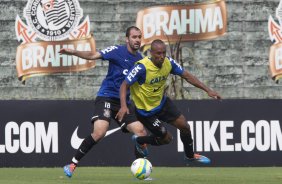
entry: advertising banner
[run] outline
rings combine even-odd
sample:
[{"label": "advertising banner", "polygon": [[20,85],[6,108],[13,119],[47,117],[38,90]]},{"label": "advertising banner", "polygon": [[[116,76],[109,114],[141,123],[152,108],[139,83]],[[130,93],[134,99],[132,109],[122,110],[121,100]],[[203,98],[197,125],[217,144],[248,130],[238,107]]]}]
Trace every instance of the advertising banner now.
[{"label": "advertising banner", "polygon": [[[177,106],[185,116],[193,132],[195,152],[205,155],[211,159],[211,166],[282,166],[281,156],[282,144],[282,135],[281,124],[282,120],[281,109],[282,100],[225,100],[221,101],[209,100],[181,100],[175,102]],[[0,101],[0,167],[61,167],[70,162],[76,150],[84,138],[92,132],[91,118],[94,105],[93,101],[57,101]],[[130,133],[122,133],[118,126],[113,121],[104,139],[96,145],[92,149],[80,162],[80,166],[129,166],[135,158],[134,153],[134,147]],[[178,131],[170,125],[166,125],[174,137],[170,144],[161,146],[149,146],[149,159],[154,166],[186,166],[184,159],[183,146],[180,140]]]},{"label": "advertising banner", "polygon": [[20,43],[17,49],[16,58],[16,67],[19,81],[20,80],[23,84],[28,78],[41,75],[48,75],[56,73],[64,73],[84,71],[95,67],[95,61],[91,61],[80,58],[76,56],[64,55],[59,54],[60,49],[64,48],[73,49],[81,51],[96,51],[96,47],[94,37],[90,33],[90,21],[88,16],[84,17],[82,8],[80,8],[79,0],[70,0],[66,1],[60,0],[56,1],[48,0],[28,0],[23,12],[23,19],[18,15],[16,16],[15,27],[15,31],[17,39]]},{"label": "advertising banner", "polygon": [[275,14],[278,21],[278,24],[271,15],[269,15],[268,22],[268,31],[270,40],[274,43],[273,44],[270,48],[269,55],[269,67],[271,76],[273,80],[277,83],[280,81],[278,80],[282,78],[282,64],[281,60],[282,56],[282,30],[282,2],[281,0],[277,8],[276,9]]},{"label": "advertising banner", "polygon": [[147,45],[151,43],[154,39],[160,39],[166,42],[174,43],[180,41],[192,41],[207,40],[211,39],[216,38],[225,34],[227,30],[227,10],[226,5],[224,0],[216,0],[201,3],[197,3],[185,5],[170,5],[156,6],[143,9],[138,12],[136,22],[136,26],[140,28],[143,33],[142,41],[142,45]]}]

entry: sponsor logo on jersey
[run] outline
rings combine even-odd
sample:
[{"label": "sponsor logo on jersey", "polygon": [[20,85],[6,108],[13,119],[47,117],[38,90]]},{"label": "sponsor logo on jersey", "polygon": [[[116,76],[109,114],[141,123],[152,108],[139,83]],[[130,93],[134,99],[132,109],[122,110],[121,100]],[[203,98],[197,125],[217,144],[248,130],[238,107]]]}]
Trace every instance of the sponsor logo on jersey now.
[{"label": "sponsor logo on jersey", "polygon": [[277,83],[281,77],[282,79],[282,2],[281,0],[276,10],[276,18],[278,19],[278,23],[274,20],[272,16],[270,14],[268,21],[268,30],[270,39],[274,44],[271,46],[269,56],[269,65],[272,78],[273,78]]},{"label": "sponsor logo on jersey", "polygon": [[180,64],[176,62],[173,58],[169,57],[167,58],[176,65],[179,69],[183,70],[183,69],[180,65]]},{"label": "sponsor logo on jersey", "polygon": [[116,46],[111,46],[106,48],[100,51],[104,54],[105,54],[110,52],[116,49],[118,49],[118,47]]},{"label": "sponsor logo on jersey", "polygon": [[150,81],[150,84],[152,84],[160,82],[164,80],[166,80],[166,76],[160,76],[156,78],[155,78]]},{"label": "sponsor logo on jersey", "polygon": [[128,75],[127,77],[128,81],[130,81],[131,83],[132,80],[136,75],[142,68],[138,65],[134,67]]},{"label": "sponsor logo on jersey", "polygon": [[155,88],[154,87],[153,92],[157,92],[161,87],[157,87],[159,88]]},{"label": "sponsor logo on jersey", "polygon": [[123,71],[123,75],[125,75],[125,77],[128,73],[128,69],[124,69]]},{"label": "sponsor logo on jersey", "polygon": [[16,63],[19,81],[20,80],[24,82],[26,78],[36,75],[48,74],[61,72],[82,71],[91,68],[95,66],[95,62],[79,58],[75,56],[69,56],[61,55],[58,53],[61,48],[68,48],[86,51],[96,50],[94,38],[90,34],[90,22],[87,15],[83,21],[83,11],[80,7],[78,0],[28,0],[23,12],[26,23],[17,14],[15,28],[17,38],[21,45],[17,48]]}]

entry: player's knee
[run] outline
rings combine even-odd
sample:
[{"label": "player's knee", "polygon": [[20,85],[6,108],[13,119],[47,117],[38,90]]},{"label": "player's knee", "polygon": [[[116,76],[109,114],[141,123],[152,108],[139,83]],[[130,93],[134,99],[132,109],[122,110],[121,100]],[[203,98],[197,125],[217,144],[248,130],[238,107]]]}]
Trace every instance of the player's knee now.
[{"label": "player's knee", "polygon": [[146,136],[147,134],[147,133],[143,125],[144,124],[141,124],[138,120],[137,122],[133,122],[133,123],[127,125],[127,129],[128,131],[133,133],[138,136]]},{"label": "player's knee", "polygon": [[182,117],[178,118],[182,120],[178,122],[178,127],[177,127],[180,131],[181,133],[186,134],[191,134],[190,124],[189,126],[188,122],[187,124],[185,118],[183,115],[182,118],[180,118]]},{"label": "player's knee", "polygon": [[101,132],[97,131],[93,131],[93,133],[91,134],[93,138],[96,142],[99,142],[103,137],[104,139],[104,137],[106,133],[107,132],[99,131]]},{"label": "player's knee", "polygon": [[158,139],[159,144],[161,145],[168,144],[173,140],[173,136],[168,132],[167,131],[164,137],[163,135],[163,137]]},{"label": "player's knee", "polygon": [[144,129],[140,129],[133,131],[134,134],[138,136],[146,136],[147,134],[146,130],[143,128]]},{"label": "player's knee", "polygon": [[190,127],[186,127],[179,129],[180,130],[180,134],[184,134],[184,135],[188,134],[192,134],[191,133]]},{"label": "player's knee", "polygon": [[93,139],[97,142],[99,142],[104,136],[105,135],[99,134],[92,134]]},{"label": "player's knee", "polygon": [[161,145],[169,144],[172,140],[172,137],[164,137],[166,138],[158,139],[158,143]]},{"label": "player's knee", "polygon": [[146,136],[147,134],[146,130],[145,129],[144,127],[143,129],[139,130],[136,135],[141,136]]}]

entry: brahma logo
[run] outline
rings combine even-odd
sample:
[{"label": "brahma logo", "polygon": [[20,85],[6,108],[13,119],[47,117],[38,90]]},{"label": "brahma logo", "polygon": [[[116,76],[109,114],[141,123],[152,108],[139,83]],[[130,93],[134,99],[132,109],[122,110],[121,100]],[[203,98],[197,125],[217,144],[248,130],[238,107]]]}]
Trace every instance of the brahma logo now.
[{"label": "brahma logo", "polygon": [[95,62],[82,59],[75,56],[62,56],[57,52],[62,48],[69,48],[84,51],[96,50],[94,38],[90,34],[90,22],[88,16],[82,21],[83,11],[80,7],[78,0],[29,0],[24,10],[24,17],[26,20],[26,25],[17,14],[15,28],[17,39],[21,44],[17,50],[17,55],[16,59],[18,76],[21,81],[25,81],[25,79],[34,75],[76,71],[82,71],[90,68],[95,67]]},{"label": "brahma logo", "polygon": [[201,3],[197,3],[185,5],[156,6],[143,9],[138,12],[136,22],[137,27],[139,27],[144,34],[142,38],[142,45],[147,45],[151,43],[154,39],[161,39],[166,42],[187,41],[192,41],[212,39],[225,34],[227,29],[227,9],[224,0],[217,0]]},{"label": "brahma logo", "polygon": [[268,21],[268,26],[269,36],[271,40],[274,44],[272,45],[270,49],[269,60],[269,65],[272,78],[273,78],[277,83],[279,79],[282,78],[282,2],[281,0],[276,10],[276,16],[279,22],[279,24],[277,24],[274,20],[270,14]]}]

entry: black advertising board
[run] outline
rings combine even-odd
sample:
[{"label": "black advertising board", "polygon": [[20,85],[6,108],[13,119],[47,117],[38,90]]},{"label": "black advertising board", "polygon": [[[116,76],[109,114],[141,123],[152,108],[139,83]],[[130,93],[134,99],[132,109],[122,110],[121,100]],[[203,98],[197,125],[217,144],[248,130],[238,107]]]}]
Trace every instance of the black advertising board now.
[{"label": "black advertising board", "polygon": [[[174,101],[177,106],[185,116],[193,131],[195,152],[208,156],[212,161],[211,166],[282,166],[281,152],[282,148],[282,133],[281,126],[282,116],[281,112],[282,104],[282,100],[224,100],[220,101],[212,100],[181,100],[179,101]],[[90,121],[94,105],[93,101],[64,101],[60,100],[40,101],[0,101],[0,167],[60,167],[68,163],[71,159],[83,138],[91,133],[92,127]],[[129,166],[134,159],[133,148],[134,146],[131,140],[131,134],[122,133],[113,121],[108,131],[108,135],[87,154],[80,163],[81,166]],[[169,145],[149,147],[150,154],[148,158],[154,166],[185,166],[183,148],[182,144],[178,136],[179,134],[174,127],[166,125],[173,135],[174,139]]]}]

